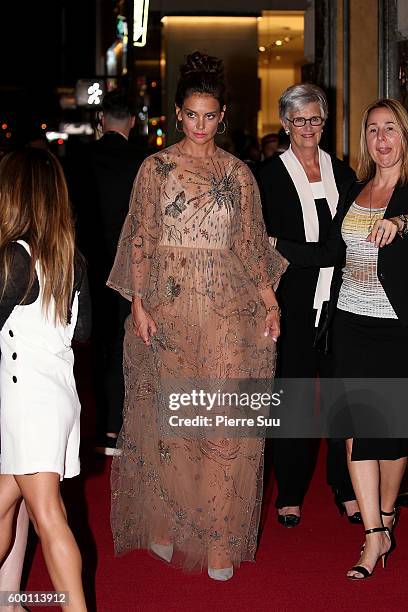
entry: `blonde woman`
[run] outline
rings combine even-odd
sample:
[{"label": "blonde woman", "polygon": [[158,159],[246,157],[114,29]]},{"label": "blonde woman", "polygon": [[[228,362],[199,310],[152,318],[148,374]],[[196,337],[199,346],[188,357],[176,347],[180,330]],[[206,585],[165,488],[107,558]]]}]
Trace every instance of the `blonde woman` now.
[{"label": "blonde woman", "polygon": [[75,251],[73,224],[65,180],[60,164],[52,154],[44,150],[27,148],[8,154],[0,163],[0,343],[2,357],[0,367],[1,415],[0,534],[0,562],[4,559],[12,543],[12,527],[18,502],[23,498],[41,544],[48,571],[55,590],[69,592],[69,602],[58,601],[66,610],[85,611],[86,607],[81,578],[81,556],[68,524],[59,486],[60,480],[79,474],[79,429],[80,407],[73,375],[73,357],[71,342],[75,329],[77,339],[85,339],[89,332],[89,321],[85,271]]}]

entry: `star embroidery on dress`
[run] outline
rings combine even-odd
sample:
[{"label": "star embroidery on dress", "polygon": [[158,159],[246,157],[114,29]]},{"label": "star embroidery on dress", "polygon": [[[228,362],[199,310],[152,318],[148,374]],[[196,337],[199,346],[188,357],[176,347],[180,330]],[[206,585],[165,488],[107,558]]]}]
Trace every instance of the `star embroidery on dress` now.
[{"label": "star embroidery on dress", "polygon": [[[236,204],[240,202],[241,196],[241,188],[238,177],[238,174],[241,167],[241,162],[234,163],[233,167],[226,169],[219,163],[212,160],[213,170],[209,172],[209,176],[203,176],[198,172],[188,171],[196,178],[192,182],[197,185],[198,195],[189,200],[188,204],[193,203],[196,210],[187,220],[187,222],[195,216],[200,211],[204,209],[204,214],[201,219],[199,225],[201,225],[208,216],[214,209],[218,211],[225,207],[227,212],[231,214]],[[198,192],[198,187],[205,188],[203,192]]]}]

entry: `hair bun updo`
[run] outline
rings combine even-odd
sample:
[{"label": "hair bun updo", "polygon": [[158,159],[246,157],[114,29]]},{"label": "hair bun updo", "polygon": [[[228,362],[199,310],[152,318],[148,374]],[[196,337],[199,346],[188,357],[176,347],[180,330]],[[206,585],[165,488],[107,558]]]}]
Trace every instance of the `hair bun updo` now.
[{"label": "hair bun updo", "polygon": [[196,51],[187,56],[185,64],[180,66],[180,77],[177,88],[175,101],[178,107],[181,108],[185,98],[193,94],[210,95],[217,99],[221,109],[224,105],[224,99],[225,91],[223,71],[223,61],[215,57]]},{"label": "hair bun updo", "polygon": [[223,71],[222,60],[215,57],[200,53],[198,50],[187,56],[187,62],[180,67],[180,73],[181,77],[184,77],[191,73],[198,73],[202,72],[207,73],[213,73],[221,79],[223,78]]}]

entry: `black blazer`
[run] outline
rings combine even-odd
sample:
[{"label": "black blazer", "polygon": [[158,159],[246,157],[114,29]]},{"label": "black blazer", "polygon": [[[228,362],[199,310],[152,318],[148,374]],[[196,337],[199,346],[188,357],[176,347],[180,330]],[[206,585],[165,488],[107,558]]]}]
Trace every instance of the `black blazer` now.
[{"label": "black blazer", "polygon": [[[264,162],[259,172],[259,185],[262,198],[263,214],[268,235],[298,242],[306,242],[306,238],[301,203],[294,184],[283,162],[278,156]],[[344,186],[355,179],[355,173],[346,163],[331,155],[334,176],[339,194]]]},{"label": "black blazer", "polygon": [[118,132],[107,132],[101,139],[85,145],[76,157],[70,184],[71,193],[76,215],[78,244],[93,269],[92,275],[99,274],[104,284],[110,271],[116,252],[117,244],[123,224],[129,209],[129,199],[135,177],[146,153],[142,148],[129,142]]},{"label": "black blazer", "polygon": [[[345,264],[346,246],[341,235],[341,228],[343,220],[351,205],[359,195],[366,183],[354,181],[344,189],[340,195],[337,212],[333,220],[327,240],[323,244],[317,243],[302,244],[278,238],[276,248],[295,266],[301,268],[335,266],[331,290],[330,303],[325,317],[319,326],[321,338],[326,332],[336,308],[339,293],[342,282],[342,270]],[[408,238],[397,235],[391,244],[379,249],[377,270],[378,278],[389,300],[399,319],[404,326],[408,326]],[[389,218],[408,213],[408,185],[395,188],[383,218]]]}]

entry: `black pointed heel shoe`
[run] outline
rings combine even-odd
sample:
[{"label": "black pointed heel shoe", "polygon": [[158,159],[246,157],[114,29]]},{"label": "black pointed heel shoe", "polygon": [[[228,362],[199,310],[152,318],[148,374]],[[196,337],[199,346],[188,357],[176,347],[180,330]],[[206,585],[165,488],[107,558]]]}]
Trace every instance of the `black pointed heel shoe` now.
[{"label": "black pointed heel shoe", "polygon": [[[390,542],[390,548],[378,558],[375,565],[378,563],[378,561],[381,557],[383,567],[385,570],[387,560],[390,553],[393,548],[389,529],[386,527],[379,527],[365,530],[365,534],[368,535],[372,533],[385,532]],[[360,580],[368,578],[372,576],[374,571],[375,566],[371,572],[364,566],[360,565],[357,565],[352,567],[349,571],[353,571],[358,572],[362,576],[353,575],[351,576],[347,575],[348,578],[352,580]]]},{"label": "black pointed heel shoe", "polygon": [[404,492],[404,493],[399,494],[396,501],[396,506],[401,507],[408,507],[408,492]]},{"label": "black pointed heel shoe", "polygon": [[350,515],[347,514],[346,509],[344,505],[344,502],[340,500],[338,493],[335,493],[334,499],[337,507],[341,516],[345,514],[350,524],[361,524],[363,523],[362,519],[361,512],[358,511]]},{"label": "black pointed heel shoe", "polygon": [[294,514],[280,515],[278,512],[278,522],[282,525],[287,528],[292,528],[298,526],[300,522],[300,516],[298,516]]}]

